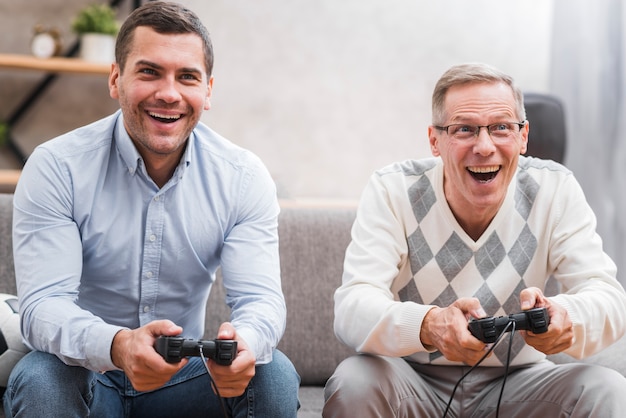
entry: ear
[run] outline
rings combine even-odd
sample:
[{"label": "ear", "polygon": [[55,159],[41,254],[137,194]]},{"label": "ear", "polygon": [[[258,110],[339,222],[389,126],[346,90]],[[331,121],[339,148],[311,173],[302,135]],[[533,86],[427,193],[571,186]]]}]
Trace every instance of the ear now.
[{"label": "ear", "polygon": [[108,82],[110,97],[114,99],[119,99],[119,87],[118,85],[120,73],[120,69],[118,63],[112,63],[111,70],[109,76]]},{"label": "ear", "polygon": [[520,150],[520,154],[524,155],[527,151],[528,140],[529,132],[529,122],[527,121],[521,131],[521,139]]},{"label": "ear", "polygon": [[208,110],[211,108],[211,104],[210,100],[212,92],[214,78],[215,77],[211,76],[210,77],[207,84],[207,94],[205,100],[204,110]]},{"label": "ear", "polygon": [[440,131],[433,126],[431,124],[428,128],[428,134],[431,151],[432,155],[436,157],[440,156],[440,153],[438,147],[438,143],[439,135]]}]

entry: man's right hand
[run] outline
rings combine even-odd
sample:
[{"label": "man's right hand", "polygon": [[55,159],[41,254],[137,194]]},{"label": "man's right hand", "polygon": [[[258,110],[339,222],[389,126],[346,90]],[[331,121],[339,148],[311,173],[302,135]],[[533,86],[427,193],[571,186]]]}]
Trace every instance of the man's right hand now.
[{"label": "man's right hand", "polygon": [[178,371],[189,361],[185,359],[178,363],[171,364],[166,362],[154,348],[155,339],[161,335],[170,336],[178,335],[183,332],[181,327],[168,320],[157,320],[137,329],[131,330],[125,329],[118,332],[114,337],[111,349],[111,359],[116,366],[124,371],[135,389],[139,391],[148,391],[162,387]]},{"label": "man's right hand", "polygon": [[484,318],[486,314],[477,298],[462,298],[445,308],[435,307],[426,314],[422,324],[420,336],[423,345],[434,347],[440,351],[445,358],[451,361],[459,361],[471,365],[475,364],[484,356],[487,345],[473,336],[468,329],[468,321],[471,317]]}]

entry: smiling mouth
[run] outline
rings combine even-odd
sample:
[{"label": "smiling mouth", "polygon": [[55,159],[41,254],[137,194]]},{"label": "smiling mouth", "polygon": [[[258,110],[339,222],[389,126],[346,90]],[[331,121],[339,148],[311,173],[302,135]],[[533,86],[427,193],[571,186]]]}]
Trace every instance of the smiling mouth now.
[{"label": "smiling mouth", "polygon": [[182,117],[181,114],[173,115],[166,115],[153,112],[149,112],[149,116],[158,121],[164,123],[172,123],[177,121]]},{"label": "smiling mouth", "polygon": [[491,166],[469,167],[467,168],[468,172],[472,175],[473,178],[482,183],[486,183],[492,180],[496,177],[502,167],[498,165],[493,165],[495,166]]}]

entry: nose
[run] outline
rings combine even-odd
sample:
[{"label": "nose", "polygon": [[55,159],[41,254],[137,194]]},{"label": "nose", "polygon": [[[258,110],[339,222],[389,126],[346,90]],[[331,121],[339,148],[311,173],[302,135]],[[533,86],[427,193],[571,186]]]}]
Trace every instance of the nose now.
[{"label": "nose", "polygon": [[156,99],[168,103],[172,103],[177,102],[181,100],[181,95],[177,87],[176,80],[172,77],[163,77],[158,84],[155,96]]},{"label": "nose", "polygon": [[488,155],[495,152],[495,145],[489,134],[487,127],[480,127],[475,140],[474,145],[474,152],[481,155]]}]

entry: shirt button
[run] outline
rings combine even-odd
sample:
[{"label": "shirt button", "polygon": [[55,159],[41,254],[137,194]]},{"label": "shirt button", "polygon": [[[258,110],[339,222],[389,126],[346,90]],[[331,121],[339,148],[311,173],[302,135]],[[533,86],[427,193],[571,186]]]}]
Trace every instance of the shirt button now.
[{"label": "shirt button", "polygon": [[150,307],[148,306],[144,306],[143,311],[145,312],[143,313],[148,313],[150,311]]},{"label": "shirt button", "polygon": [[150,234],[150,238],[149,236],[150,241],[154,242],[156,239],[156,237],[153,233],[151,236]]},{"label": "shirt button", "polygon": [[154,200],[157,201],[161,200],[160,199],[160,196],[155,196]]},{"label": "shirt button", "polygon": [[151,278],[153,277],[153,273],[151,272],[147,272],[146,275],[147,278]]}]

